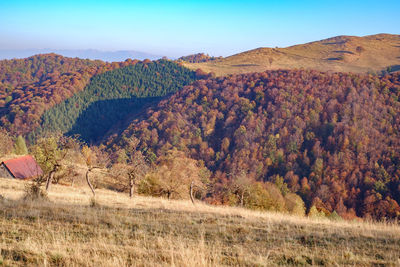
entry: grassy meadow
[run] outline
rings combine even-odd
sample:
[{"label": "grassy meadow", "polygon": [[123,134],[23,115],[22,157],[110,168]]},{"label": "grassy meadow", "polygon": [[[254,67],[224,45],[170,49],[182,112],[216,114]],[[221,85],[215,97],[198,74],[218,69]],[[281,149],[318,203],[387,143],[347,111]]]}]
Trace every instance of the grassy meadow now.
[{"label": "grassy meadow", "polygon": [[254,211],[233,207],[211,206],[200,203],[194,205],[190,202],[138,196],[131,199],[125,194],[97,188],[96,199],[92,199],[90,189],[82,185],[71,186],[53,185],[48,195],[49,200],[39,201],[26,201],[22,200],[27,182],[0,178],[0,185],[0,234],[0,266],[278,266],[400,266],[400,225],[393,223],[386,223],[335,221],[324,219],[312,219],[284,214]]},{"label": "grassy meadow", "polygon": [[386,70],[388,66],[393,66],[392,71],[398,70],[398,66],[400,62],[399,51],[399,39],[398,35],[381,34],[361,37],[351,36],[339,36],[323,40],[281,48],[259,48],[237,54],[221,59],[199,63],[191,63],[185,62],[184,65],[189,68],[195,70],[199,68],[206,72],[213,72],[218,76],[225,76],[231,74],[236,74],[258,72],[263,72],[267,70],[286,69],[310,69],[322,71],[348,72],[359,73],[379,73],[383,70]]}]

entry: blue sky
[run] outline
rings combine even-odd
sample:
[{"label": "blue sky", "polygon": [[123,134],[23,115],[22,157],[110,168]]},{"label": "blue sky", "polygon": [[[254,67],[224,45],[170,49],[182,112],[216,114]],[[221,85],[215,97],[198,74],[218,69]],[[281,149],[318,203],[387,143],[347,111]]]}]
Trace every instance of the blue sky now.
[{"label": "blue sky", "polygon": [[0,49],[30,49],[35,48],[121,50],[135,50],[173,57],[198,52],[225,56],[262,46],[281,47],[322,39],[338,35],[366,35],[380,33],[400,34],[400,0],[372,1],[332,1],[328,0],[310,1],[305,0],[289,1],[260,1],[256,0],[238,1],[234,0],[172,1],[149,1],[131,0],[98,1],[56,0],[50,1],[0,0]]}]

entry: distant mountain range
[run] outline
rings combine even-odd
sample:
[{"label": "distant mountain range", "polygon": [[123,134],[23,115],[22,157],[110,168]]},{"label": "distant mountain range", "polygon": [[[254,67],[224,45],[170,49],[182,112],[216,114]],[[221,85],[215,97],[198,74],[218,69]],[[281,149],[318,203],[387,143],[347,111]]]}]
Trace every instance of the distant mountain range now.
[{"label": "distant mountain range", "polygon": [[111,62],[123,61],[129,58],[134,59],[142,60],[146,59],[155,60],[161,58],[162,56],[139,51],[126,50],[114,51],[102,51],[93,49],[79,50],[68,50],[46,49],[29,49],[25,50],[0,50],[0,59],[13,59],[26,58],[35,55],[40,54],[55,53],[67,57],[76,57],[84,59],[100,60],[104,61]]}]

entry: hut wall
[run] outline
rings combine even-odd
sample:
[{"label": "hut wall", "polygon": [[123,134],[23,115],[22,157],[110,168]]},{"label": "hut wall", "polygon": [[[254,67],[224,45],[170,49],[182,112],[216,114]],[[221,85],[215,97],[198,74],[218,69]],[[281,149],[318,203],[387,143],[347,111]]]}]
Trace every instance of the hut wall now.
[{"label": "hut wall", "polygon": [[8,170],[4,164],[5,163],[1,163],[0,166],[0,178],[14,178]]}]

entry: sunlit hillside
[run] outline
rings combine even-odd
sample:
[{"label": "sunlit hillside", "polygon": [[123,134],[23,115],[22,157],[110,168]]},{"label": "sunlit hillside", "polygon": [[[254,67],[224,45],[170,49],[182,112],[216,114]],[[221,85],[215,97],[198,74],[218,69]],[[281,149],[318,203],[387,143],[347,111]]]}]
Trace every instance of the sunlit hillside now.
[{"label": "sunlit hillside", "polygon": [[210,206],[200,203],[193,205],[188,201],[179,201],[137,196],[131,200],[127,195],[97,188],[96,201],[91,200],[90,190],[83,186],[65,186],[55,185],[51,188],[48,201],[21,201],[27,182],[0,178],[0,184],[0,235],[0,265],[9,266],[25,266],[30,265],[51,266],[211,266],[238,265],[236,266],[313,265],[346,266],[398,266],[400,262],[400,226],[389,223],[376,223],[353,221],[333,221],[325,219],[311,219],[283,214],[252,211],[234,207]]},{"label": "sunlit hillside", "polygon": [[319,41],[282,48],[260,48],[241,53],[225,58],[213,61],[198,63],[184,63],[185,66],[194,69],[199,68],[207,72],[213,72],[218,76],[222,76],[230,74],[257,72],[273,69],[311,69],[323,71],[333,71],[363,73],[372,72],[380,72],[384,70],[395,71],[400,68],[400,35],[379,34],[364,37],[350,36],[339,36]]}]

